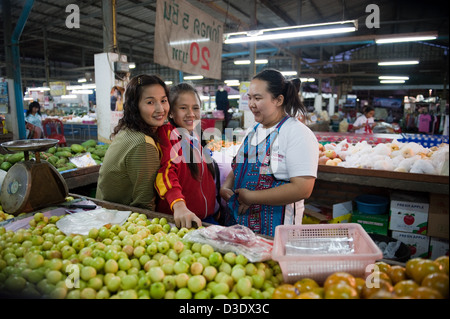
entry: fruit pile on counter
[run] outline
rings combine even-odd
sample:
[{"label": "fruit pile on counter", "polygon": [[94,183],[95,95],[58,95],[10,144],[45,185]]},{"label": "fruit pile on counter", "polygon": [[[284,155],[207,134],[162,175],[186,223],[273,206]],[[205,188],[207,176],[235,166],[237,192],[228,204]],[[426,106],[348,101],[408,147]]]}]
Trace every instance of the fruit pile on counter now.
[{"label": "fruit pile on counter", "polygon": [[[79,144],[75,144],[65,147],[51,147],[45,152],[40,152],[40,159],[45,160],[55,167],[59,172],[77,168],[78,166],[74,163],[74,159],[85,155],[89,156],[96,165],[100,165],[110,144],[98,144],[95,140],[91,139]],[[0,154],[0,169],[7,171],[16,163],[24,160],[24,152],[18,152],[13,154]],[[32,151],[29,157],[34,157],[34,153]]]},{"label": "fruit pile on counter", "polygon": [[324,144],[319,143],[319,164],[355,168],[361,168],[402,172],[437,175],[449,175],[448,167],[449,159],[449,144],[444,143],[438,146],[427,148],[418,143],[412,142],[403,143],[395,140],[389,143],[380,143],[376,145],[371,145],[366,141],[362,141],[355,144],[350,144],[346,139],[340,142]]},{"label": "fruit pile on counter", "polygon": [[58,229],[56,222],[63,217],[53,216],[49,218],[40,213],[36,213],[29,223],[31,227],[13,232],[0,225],[0,294],[17,295],[32,298],[76,298],[89,299],[120,298],[184,299],[197,298],[247,298],[270,299],[275,288],[281,283],[282,277],[279,265],[273,261],[250,263],[246,257],[232,252],[221,254],[208,244],[193,243],[183,240],[184,235],[191,230],[184,228],[179,229],[169,224],[165,218],[148,219],[144,214],[132,213],[123,225],[109,225],[91,229],[88,235],[71,235],[67,236]]},{"label": "fruit pile on counter", "polygon": [[390,265],[382,261],[376,262],[374,266],[374,271],[365,279],[357,277],[345,272],[336,272],[328,276],[322,285],[312,279],[308,278],[301,279],[294,284],[289,284],[283,283],[275,289],[272,298],[275,299],[449,299],[449,256],[442,256],[434,260],[419,258],[415,258],[408,260],[405,266],[397,265]]},{"label": "fruit pile on counter", "polygon": [[67,215],[46,217],[41,211],[29,216],[28,226],[13,231],[4,223],[0,225],[0,295],[34,298],[69,299],[143,298],[160,299],[175,299],[246,298],[263,299],[294,298],[298,299],[319,298],[448,298],[448,256],[441,257],[433,261],[425,259],[412,259],[403,267],[377,262],[378,271],[368,277],[381,279],[369,289],[364,279],[354,277],[349,273],[336,272],[330,275],[323,284],[308,278],[299,279],[295,284],[284,283],[280,265],[273,260],[252,263],[243,255],[232,252],[220,253],[210,245],[187,241],[185,235],[194,230],[183,228],[179,229],[172,225],[164,218],[149,218],[144,214],[131,212],[124,224],[110,224],[89,230],[88,235],[64,234],[56,224]]}]

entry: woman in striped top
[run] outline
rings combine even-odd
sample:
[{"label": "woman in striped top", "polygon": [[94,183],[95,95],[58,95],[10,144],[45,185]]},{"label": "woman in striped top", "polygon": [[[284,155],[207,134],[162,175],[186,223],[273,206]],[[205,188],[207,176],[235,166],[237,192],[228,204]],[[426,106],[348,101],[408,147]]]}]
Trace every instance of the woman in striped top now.
[{"label": "woman in striped top", "polygon": [[155,198],[154,183],[160,164],[159,152],[156,145],[157,139],[156,129],[166,121],[169,110],[169,91],[163,80],[153,75],[140,75],[131,79],[125,91],[124,114],[115,128],[112,137],[112,142],[105,155],[99,174],[96,197],[103,200],[151,210],[155,210]]}]

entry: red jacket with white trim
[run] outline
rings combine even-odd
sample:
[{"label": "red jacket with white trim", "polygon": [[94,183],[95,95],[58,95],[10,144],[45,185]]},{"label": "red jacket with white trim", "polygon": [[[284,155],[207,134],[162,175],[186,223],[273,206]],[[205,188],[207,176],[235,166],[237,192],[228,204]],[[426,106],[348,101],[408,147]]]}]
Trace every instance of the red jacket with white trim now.
[{"label": "red jacket with white trim", "polygon": [[[158,146],[160,150],[161,158],[161,167],[158,172],[155,183],[155,187],[160,197],[155,211],[173,215],[172,205],[178,200],[184,200],[188,209],[196,214],[201,219],[214,214],[216,199],[216,188],[215,181],[203,157],[199,155],[203,152],[199,137],[195,143],[189,142],[189,137],[183,136],[177,128],[170,123],[168,123],[158,128]],[[194,152],[194,159],[198,164],[198,180],[193,177],[186,162],[189,157],[182,154],[187,151]]]}]

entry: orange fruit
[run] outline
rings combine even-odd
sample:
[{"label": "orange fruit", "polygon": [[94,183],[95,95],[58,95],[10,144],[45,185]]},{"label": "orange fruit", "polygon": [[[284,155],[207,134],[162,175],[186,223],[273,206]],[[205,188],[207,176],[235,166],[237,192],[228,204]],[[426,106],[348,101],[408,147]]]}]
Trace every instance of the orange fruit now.
[{"label": "orange fruit", "polygon": [[370,286],[366,284],[363,288],[361,293],[361,297],[365,299],[369,299],[372,295],[377,293],[381,291],[385,291],[389,293],[393,293],[393,288],[392,284],[388,281],[383,279],[376,279],[375,280],[373,283],[372,281]]},{"label": "orange fruit", "polygon": [[298,290],[301,293],[310,291],[315,288],[319,288],[319,284],[313,279],[309,278],[303,278],[295,283],[294,285]]},{"label": "orange fruit", "polygon": [[324,297],[324,288],[322,287],[316,287],[318,288],[313,288],[311,292],[315,293],[320,296],[321,299],[325,298]]},{"label": "orange fruit", "polygon": [[318,294],[314,292],[310,291],[306,291],[308,292],[299,293],[301,294],[297,296],[296,299],[322,299],[322,297]]},{"label": "orange fruit", "polygon": [[389,276],[393,285],[394,285],[403,280],[406,280],[406,271],[405,267],[398,265],[393,265],[388,271],[387,273]]},{"label": "orange fruit", "polygon": [[413,291],[420,286],[415,282],[416,281],[409,279],[411,280],[403,280],[395,284],[393,288],[395,295],[399,297],[410,296]]},{"label": "orange fruit", "polygon": [[390,265],[385,262],[379,261],[374,264],[377,266],[378,266],[378,270],[382,272],[387,273],[390,268],[391,268],[391,265]]},{"label": "orange fruit", "polygon": [[423,279],[429,274],[437,272],[442,272],[439,264],[432,260],[426,259],[417,263],[415,267],[412,270],[412,279],[416,281],[419,285],[421,284]]},{"label": "orange fruit", "polygon": [[428,287],[418,287],[412,292],[410,297],[414,299],[443,299],[442,295],[436,290]]},{"label": "orange fruit", "polygon": [[413,278],[413,271],[418,263],[426,259],[421,258],[417,257],[419,258],[415,258],[409,259],[406,263],[405,268],[407,277],[411,279]]},{"label": "orange fruit", "polygon": [[366,283],[365,279],[358,277],[356,279],[355,277],[356,283],[356,289],[358,293],[358,295],[361,295],[362,290]]},{"label": "orange fruit", "polygon": [[282,284],[276,288],[275,289],[272,296],[272,299],[293,299],[297,297],[298,295],[298,290],[293,286],[295,285],[287,284]]},{"label": "orange fruit", "polygon": [[345,282],[341,281],[338,282],[333,284],[329,284],[327,288],[325,289],[325,293],[324,298],[327,299],[359,299],[359,297],[358,293],[356,289]]},{"label": "orange fruit", "polygon": [[323,285],[325,292],[329,286],[334,285],[340,282],[343,282],[353,288],[356,288],[356,280],[354,276],[346,272],[335,272],[327,277]]},{"label": "orange fruit", "polygon": [[441,264],[441,270],[447,275],[449,275],[449,256],[441,256],[437,258],[436,257],[435,262],[437,262],[440,266]]},{"label": "orange fruit", "polygon": [[377,292],[376,292],[371,295],[370,295],[369,299],[394,299],[394,294],[385,290],[381,290]]},{"label": "orange fruit", "polygon": [[422,284],[423,287],[428,287],[438,291],[444,298],[448,298],[449,296],[449,278],[447,274],[441,273],[436,272],[428,275],[423,279]]},{"label": "orange fruit", "polygon": [[372,278],[377,278],[385,280],[392,284],[392,281],[389,275],[385,272],[377,271],[375,271],[371,273]]}]

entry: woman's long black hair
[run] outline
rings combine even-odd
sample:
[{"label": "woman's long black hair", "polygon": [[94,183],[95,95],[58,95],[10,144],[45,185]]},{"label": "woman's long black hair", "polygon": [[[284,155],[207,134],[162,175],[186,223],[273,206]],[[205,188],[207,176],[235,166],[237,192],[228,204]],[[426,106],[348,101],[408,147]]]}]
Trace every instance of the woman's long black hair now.
[{"label": "woman's long black hair", "polygon": [[[183,82],[170,88],[169,100],[171,112],[176,104],[180,94],[189,93],[194,94],[199,101],[201,101],[200,97],[197,91],[193,86],[188,83]],[[194,179],[199,179],[199,172],[198,163],[194,162],[193,154],[195,152],[190,152],[190,157],[187,161],[187,165]],[[214,163],[207,150],[205,152],[202,148],[202,153],[207,159],[207,166],[214,179],[215,177],[215,172]],[[169,117],[169,121],[172,125],[176,127],[177,125],[173,120],[173,118]],[[201,143],[203,149],[205,144],[202,138],[203,132],[201,132]]]},{"label": "woman's long black hair", "polygon": [[34,101],[30,103],[27,112],[26,110],[26,115],[27,117],[30,113],[31,114],[33,107],[37,107],[38,109],[37,114],[41,115],[40,110],[41,107],[39,103],[40,102]]},{"label": "woman's long black hair", "polygon": [[120,119],[111,136],[115,136],[120,130],[127,128],[134,131],[141,132],[151,137],[156,141],[159,139],[157,139],[156,128],[148,125],[143,119],[140,114],[139,107],[139,102],[145,87],[151,85],[161,85],[164,89],[167,97],[169,97],[169,89],[163,80],[159,77],[155,75],[144,75],[146,74],[133,77],[128,84],[125,91],[125,98],[123,108],[124,113],[122,118]]}]

